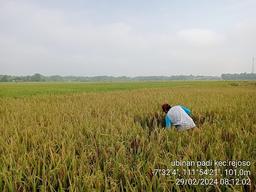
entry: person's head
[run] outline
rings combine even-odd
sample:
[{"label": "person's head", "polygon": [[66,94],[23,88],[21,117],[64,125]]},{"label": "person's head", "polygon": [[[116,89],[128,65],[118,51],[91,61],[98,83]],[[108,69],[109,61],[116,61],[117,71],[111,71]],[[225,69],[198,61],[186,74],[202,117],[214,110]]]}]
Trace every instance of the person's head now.
[{"label": "person's head", "polygon": [[166,103],[162,105],[162,108],[163,112],[167,113],[171,107],[168,103]]}]

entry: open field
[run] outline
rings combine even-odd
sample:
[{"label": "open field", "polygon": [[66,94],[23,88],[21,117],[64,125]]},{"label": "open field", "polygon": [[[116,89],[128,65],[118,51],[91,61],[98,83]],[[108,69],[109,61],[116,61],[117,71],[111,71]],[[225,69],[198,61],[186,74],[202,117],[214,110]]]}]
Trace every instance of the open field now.
[{"label": "open field", "polygon": [[[218,87],[229,86],[232,82],[229,83],[218,81],[161,81],[157,82],[118,82],[112,83],[108,82],[100,83],[0,83],[0,97],[18,97],[38,95],[52,95],[67,94],[87,92],[102,92],[113,91],[130,90],[137,89],[153,88],[157,88],[186,87],[190,86],[195,87],[200,87],[205,86]],[[240,84],[248,84],[245,82],[240,82]]]},{"label": "open field", "polygon": [[[220,191],[254,191],[256,186],[256,82],[183,82],[178,82],[106,83],[18,83],[11,83],[0,84],[0,191],[95,191]],[[198,127],[198,131],[179,132],[162,128],[161,121],[162,116],[161,105],[164,101],[173,104],[182,104],[191,109]],[[240,166],[230,165],[222,166],[214,164],[210,166],[173,166],[172,161],[187,161],[200,162],[209,160],[213,162],[217,160],[250,161],[250,166]],[[194,179],[203,183],[197,185],[182,185],[182,179]],[[154,169],[164,169],[159,174],[153,175]],[[229,178],[230,185],[227,185],[225,178]],[[242,185],[248,182],[251,185]]]}]

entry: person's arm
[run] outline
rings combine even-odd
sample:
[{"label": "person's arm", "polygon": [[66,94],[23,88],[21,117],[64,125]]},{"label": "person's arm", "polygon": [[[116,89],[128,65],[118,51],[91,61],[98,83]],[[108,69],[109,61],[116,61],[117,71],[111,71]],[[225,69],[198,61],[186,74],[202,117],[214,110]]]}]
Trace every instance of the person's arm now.
[{"label": "person's arm", "polygon": [[171,128],[172,123],[171,119],[167,114],[165,118],[166,128]]},{"label": "person's arm", "polygon": [[181,107],[188,115],[192,115],[192,114],[191,110],[185,107],[186,106],[181,106]]}]

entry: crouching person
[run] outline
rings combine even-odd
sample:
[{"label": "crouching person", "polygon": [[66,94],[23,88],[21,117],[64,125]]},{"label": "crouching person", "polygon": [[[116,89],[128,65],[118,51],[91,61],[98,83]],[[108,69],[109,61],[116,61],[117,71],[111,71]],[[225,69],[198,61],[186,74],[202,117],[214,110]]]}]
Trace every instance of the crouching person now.
[{"label": "crouching person", "polygon": [[193,128],[197,127],[196,126],[193,120],[190,116],[191,115],[191,111],[187,108],[183,106],[179,105],[174,106],[170,106],[170,105],[166,103],[162,105],[162,109],[166,114],[165,118],[166,128],[171,128],[172,124],[173,125],[176,127],[177,131],[182,131],[187,130]]}]

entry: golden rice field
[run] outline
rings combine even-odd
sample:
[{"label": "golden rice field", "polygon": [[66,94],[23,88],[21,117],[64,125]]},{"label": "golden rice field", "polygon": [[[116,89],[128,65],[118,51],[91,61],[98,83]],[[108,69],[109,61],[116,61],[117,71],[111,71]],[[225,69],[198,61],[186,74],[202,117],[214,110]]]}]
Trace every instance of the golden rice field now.
[{"label": "golden rice field", "polygon": [[[109,90],[100,91],[100,87],[95,91],[92,84],[0,84],[0,191],[186,191],[256,191],[256,82],[179,82],[157,83],[154,87],[151,82],[138,84],[134,83],[120,83],[111,90],[111,84]],[[191,109],[198,128],[194,131],[178,132],[173,129],[163,129],[161,122],[162,118],[161,105],[164,101],[173,104],[181,104]],[[236,162],[246,161],[249,165],[237,166],[233,164],[219,166],[215,164],[208,166],[175,166],[172,162],[189,162],[202,163],[207,161]],[[53,92],[61,86],[61,91]],[[65,86],[70,88],[65,93]],[[80,86],[79,91],[73,91]]]}]

